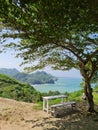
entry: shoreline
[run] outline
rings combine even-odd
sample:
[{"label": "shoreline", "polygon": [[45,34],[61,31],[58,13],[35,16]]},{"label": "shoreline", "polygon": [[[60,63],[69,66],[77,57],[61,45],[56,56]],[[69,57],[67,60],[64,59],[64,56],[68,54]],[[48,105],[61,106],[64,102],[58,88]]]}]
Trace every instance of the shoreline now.
[{"label": "shoreline", "polygon": [[43,92],[48,93],[50,91],[57,91],[61,93],[69,92],[67,93],[72,92],[76,91],[81,90],[80,84],[82,81],[82,79],[80,78],[74,78],[70,77],[72,78],[66,77],[67,78],[63,77],[59,77],[57,81],[56,80],[55,84],[41,84],[35,85],[31,84],[31,86],[32,86],[38,91],[42,93],[45,93]]}]

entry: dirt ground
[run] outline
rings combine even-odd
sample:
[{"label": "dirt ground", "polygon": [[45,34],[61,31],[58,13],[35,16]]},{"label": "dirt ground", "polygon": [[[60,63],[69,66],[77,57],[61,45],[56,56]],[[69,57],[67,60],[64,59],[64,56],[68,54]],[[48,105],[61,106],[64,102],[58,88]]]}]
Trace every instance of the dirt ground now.
[{"label": "dirt ground", "polygon": [[56,118],[47,113],[42,111],[43,110],[35,110],[33,107],[34,104],[32,103],[19,102],[14,100],[4,98],[0,98],[0,130],[78,130],[98,130],[98,115],[94,115],[93,118],[90,116],[82,116],[82,111],[85,111],[84,107],[82,110],[81,105],[77,107],[77,110],[73,110],[72,112],[68,112],[68,113],[61,117]]}]

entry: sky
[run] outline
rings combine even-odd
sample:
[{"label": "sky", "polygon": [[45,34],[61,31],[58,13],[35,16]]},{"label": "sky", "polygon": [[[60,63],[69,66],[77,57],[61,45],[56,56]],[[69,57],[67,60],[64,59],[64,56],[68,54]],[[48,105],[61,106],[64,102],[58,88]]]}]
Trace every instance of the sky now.
[{"label": "sky", "polygon": [[[15,68],[21,72],[23,72],[24,66],[20,66],[20,65],[22,61],[22,59],[20,58],[15,58],[15,52],[11,50],[12,51],[8,51],[5,53],[0,53],[0,68]],[[73,69],[69,71],[63,71],[57,70],[53,70],[49,67],[44,68],[46,69],[42,69],[42,70],[47,72],[48,73],[52,74],[53,76],[60,77],[77,77],[78,78],[79,77],[80,79],[81,76],[79,71],[75,69]]]}]

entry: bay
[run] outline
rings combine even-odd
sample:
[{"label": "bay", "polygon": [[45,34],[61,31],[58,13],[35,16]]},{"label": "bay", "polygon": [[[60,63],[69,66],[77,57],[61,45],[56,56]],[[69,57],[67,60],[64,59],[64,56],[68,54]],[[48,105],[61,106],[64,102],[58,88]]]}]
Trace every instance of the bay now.
[{"label": "bay", "polygon": [[59,91],[61,93],[70,92],[72,92],[83,89],[80,87],[80,83],[82,82],[82,79],[80,78],[64,77],[59,77],[57,81],[56,80],[55,84],[44,84],[36,85],[32,85],[37,91],[42,92],[46,92],[46,93],[50,91]]}]

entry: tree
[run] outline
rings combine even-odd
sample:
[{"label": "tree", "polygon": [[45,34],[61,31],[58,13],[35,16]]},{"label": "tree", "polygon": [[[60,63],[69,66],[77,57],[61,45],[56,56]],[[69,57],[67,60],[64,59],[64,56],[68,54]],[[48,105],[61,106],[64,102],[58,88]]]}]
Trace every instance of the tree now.
[{"label": "tree", "polygon": [[[29,63],[35,63],[27,69],[31,70],[35,69],[42,68],[50,64],[54,69],[67,70],[74,68],[79,69],[83,77],[85,82],[85,86],[84,90],[88,100],[89,106],[88,111],[93,113],[94,109],[94,105],[91,84],[91,80],[94,74],[94,73],[98,72],[98,34],[97,36],[98,30],[98,4],[97,0],[92,1],[90,0],[83,0],[81,3],[81,0],[75,1],[77,0],[45,0],[47,1],[39,0],[32,0],[27,2],[27,0],[21,1],[23,0],[4,0],[1,5],[2,10],[0,10],[0,18],[7,30],[10,30],[9,33],[3,33],[2,36],[4,38],[8,37],[17,38],[21,38],[21,43],[11,43],[4,46],[8,47],[12,46],[21,52],[17,56],[24,57],[24,63],[22,64]],[[36,64],[34,61],[37,61]]]}]

